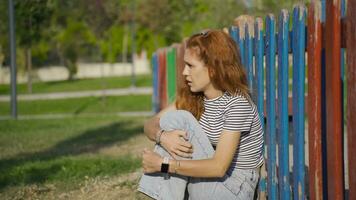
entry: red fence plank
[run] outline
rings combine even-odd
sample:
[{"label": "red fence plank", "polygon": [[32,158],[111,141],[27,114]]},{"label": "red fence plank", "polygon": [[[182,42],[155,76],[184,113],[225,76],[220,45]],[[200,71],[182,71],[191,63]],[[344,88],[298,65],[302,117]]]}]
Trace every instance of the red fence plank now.
[{"label": "red fence plank", "polygon": [[352,152],[356,145],[356,83],[356,11],[356,0],[348,0],[347,17],[347,36],[346,40],[347,50],[346,49],[347,55],[347,87],[348,85],[347,92],[347,123],[348,145],[348,150],[349,188],[349,199],[356,199],[356,154]]},{"label": "red fence plank", "polygon": [[307,46],[308,52],[308,100],[308,111],[307,109],[309,124],[308,122],[309,144],[309,195],[310,199],[315,200],[323,199],[322,186],[322,166],[321,121],[321,61],[322,39],[321,10],[321,5],[320,1],[314,1],[309,5],[308,28],[308,42]]},{"label": "red fence plank", "polygon": [[177,92],[178,92],[180,88],[184,87],[185,81],[184,76],[182,75],[184,68],[184,50],[184,42],[183,42],[180,44],[175,45],[175,48],[177,48],[176,55],[177,56],[176,63],[177,67],[176,68],[177,84]]},{"label": "red fence plank", "polygon": [[166,49],[161,49],[158,51],[159,67],[159,88],[160,110],[161,110],[167,106],[167,84],[166,65]]},{"label": "red fence plank", "polygon": [[342,128],[343,124],[342,120],[341,83],[341,57],[340,53],[341,45],[341,5],[340,0],[334,0],[332,1],[326,1],[326,16],[325,31],[326,42],[325,46],[326,56],[326,113],[327,117],[326,121],[327,135],[327,160],[328,192],[328,198],[335,200],[344,199],[343,163],[342,134]]}]

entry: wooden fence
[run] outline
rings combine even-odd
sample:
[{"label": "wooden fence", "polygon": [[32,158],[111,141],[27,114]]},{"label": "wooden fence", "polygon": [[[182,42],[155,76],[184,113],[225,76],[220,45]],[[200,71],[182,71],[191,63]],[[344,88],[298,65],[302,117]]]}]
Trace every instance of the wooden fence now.
[{"label": "wooden fence", "polygon": [[[239,47],[242,60],[247,72],[248,82],[261,119],[264,119],[266,168],[262,170],[262,176],[259,186],[259,195],[260,199],[338,199],[356,199],[356,154],[351,152],[356,143],[356,0],[346,0],[320,1],[315,0],[310,3],[308,9],[303,5],[296,5],[291,14],[286,10],[281,10],[277,20],[272,14],[267,15],[265,19],[245,15],[238,17],[229,29],[229,33]],[[177,89],[183,82],[180,75],[184,66],[183,61],[184,43],[157,50],[152,58],[154,87],[153,100],[154,111],[158,111],[166,106],[174,100]],[[347,183],[349,189],[345,189],[345,179]],[[346,156],[344,149],[349,149]],[[349,165],[344,165],[345,159]]]}]

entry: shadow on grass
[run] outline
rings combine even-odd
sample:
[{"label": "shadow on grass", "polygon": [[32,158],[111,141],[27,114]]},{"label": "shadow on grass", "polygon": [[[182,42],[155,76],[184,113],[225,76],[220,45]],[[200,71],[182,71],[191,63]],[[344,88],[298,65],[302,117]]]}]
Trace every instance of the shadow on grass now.
[{"label": "shadow on grass", "polygon": [[87,101],[84,103],[78,108],[74,111],[75,116],[76,115],[79,115],[81,113],[91,105],[97,104],[99,102],[100,98],[92,98],[94,99],[89,99],[91,100]]},{"label": "shadow on grass", "polygon": [[[16,185],[36,183],[42,183],[46,181],[49,176],[54,177],[58,176],[66,163],[70,160],[69,166],[80,169],[75,169],[80,174],[84,174],[80,171],[88,169],[96,171],[91,173],[100,174],[102,170],[89,165],[100,163],[98,166],[105,167],[106,164],[104,159],[96,158],[96,160],[92,162],[87,159],[84,163],[80,160],[77,167],[76,165],[77,161],[69,159],[65,160],[67,156],[70,157],[86,153],[94,153],[105,147],[111,146],[116,143],[125,142],[130,138],[143,132],[143,127],[131,121],[125,121],[123,122],[117,122],[99,128],[86,131],[77,136],[60,142],[48,149],[34,153],[19,154],[11,158],[0,160],[0,190],[10,185]],[[109,162],[107,164],[112,168],[118,167],[114,164]],[[74,171],[74,176],[76,176]]]}]

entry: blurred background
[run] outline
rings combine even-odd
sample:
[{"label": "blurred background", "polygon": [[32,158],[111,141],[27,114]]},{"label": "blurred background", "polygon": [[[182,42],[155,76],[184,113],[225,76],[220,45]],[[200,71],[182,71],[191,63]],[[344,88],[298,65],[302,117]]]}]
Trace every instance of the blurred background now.
[{"label": "blurred background", "polygon": [[17,121],[11,118],[10,91],[9,1],[1,0],[0,6],[0,199],[145,199],[135,191],[140,173],[140,153],[143,148],[153,146],[142,134],[144,120],[152,114],[152,68],[150,61],[152,53],[160,47],[168,46],[203,29],[210,28],[220,29],[231,26],[236,17],[243,14],[265,17],[267,13],[278,14],[282,7],[291,11],[294,4],[301,1],[291,0],[104,0],[13,0],[15,23],[17,79]]}]

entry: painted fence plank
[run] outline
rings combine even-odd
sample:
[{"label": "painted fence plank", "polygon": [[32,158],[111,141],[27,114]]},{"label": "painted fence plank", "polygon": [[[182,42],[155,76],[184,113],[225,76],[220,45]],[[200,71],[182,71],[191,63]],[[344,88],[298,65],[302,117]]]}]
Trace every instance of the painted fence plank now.
[{"label": "painted fence plank", "polygon": [[333,38],[331,39],[327,39],[325,44],[326,58],[326,110],[327,118],[326,116],[327,154],[328,198],[337,200],[340,199],[344,199],[343,161],[342,139],[343,135],[342,130],[342,119],[341,84],[341,69],[340,65],[341,61],[340,55],[341,43],[341,21],[340,0],[336,0],[332,1],[326,1],[326,7],[325,38]]},{"label": "painted fence plank", "polygon": [[[264,40],[263,23],[263,19],[261,18],[256,18],[255,23],[255,29],[254,27],[255,32],[254,36],[255,36],[254,42],[255,68],[255,79],[254,79],[256,82],[255,86],[256,90],[255,100],[257,107],[261,123],[264,129],[265,125],[264,124]],[[261,199],[265,199],[266,197],[266,165],[264,164],[261,168],[261,178],[259,184],[259,198]],[[262,153],[265,154],[265,148]],[[266,138],[266,135],[263,137]]]},{"label": "painted fence plank", "polygon": [[158,60],[157,53],[155,52],[152,57],[152,71],[153,77],[152,79],[153,83],[153,87],[152,104],[152,108],[154,113],[160,112],[159,111],[159,104],[158,87]]},{"label": "painted fence plank", "polygon": [[174,102],[176,95],[176,50],[174,47],[170,47],[167,51],[167,96],[168,104],[170,104],[173,102]]},{"label": "painted fence plank", "polygon": [[289,54],[288,50],[289,36],[289,14],[287,10],[282,10],[279,16],[278,41],[278,122],[277,126],[279,136],[278,149],[278,158],[279,168],[278,172],[279,188],[280,199],[290,199],[289,169],[289,136],[288,127],[289,123],[288,108],[288,100],[289,78],[288,74],[289,66],[288,58]]},{"label": "painted fence plank", "polygon": [[309,198],[315,200],[323,200],[323,187],[322,183],[323,179],[322,172],[322,141],[321,118],[321,62],[322,40],[321,10],[321,5],[320,1],[315,1],[310,4],[308,11],[309,11],[308,20],[308,42],[307,46],[308,52],[308,122],[309,158]]},{"label": "painted fence plank", "polygon": [[356,199],[356,170],[354,170],[356,167],[356,156],[355,152],[350,151],[356,146],[356,87],[356,27],[356,0],[348,0],[347,11],[347,37],[346,48],[347,60],[346,58],[347,66],[347,115],[346,120],[347,118],[348,152],[348,156],[349,182],[349,199]]},{"label": "painted fence plank", "polygon": [[275,30],[275,19],[273,15],[269,14],[266,18],[266,81],[266,109],[267,119],[266,130],[267,138],[266,136],[268,161],[267,170],[268,176],[267,181],[268,199],[277,199],[278,197],[277,189],[276,158],[276,117],[275,104],[276,94],[275,71],[275,53],[276,49]]},{"label": "painted fence plank", "polygon": [[305,19],[306,11],[304,6],[298,5],[294,7],[293,16],[293,26],[292,30],[293,32],[293,139],[294,137],[293,146],[293,193],[294,199],[305,199],[305,182],[304,178],[305,174],[305,168],[304,129],[304,97],[305,89],[304,91],[305,75]]},{"label": "painted fence plank", "polygon": [[326,125],[326,80],[325,76],[326,70],[326,65],[325,44],[325,31],[326,9],[326,0],[320,0],[321,2],[321,21],[323,29],[322,30],[322,42],[321,63],[321,95],[322,93],[321,102],[321,119],[322,141],[322,164],[323,172],[322,170],[323,183],[322,181],[323,187],[323,197],[327,198],[327,193],[328,187],[327,183],[328,181],[327,172],[328,168],[327,163],[327,156]]},{"label": "painted fence plank", "polygon": [[243,15],[235,19],[235,24],[237,28],[236,30],[237,34],[236,33],[237,39],[237,41],[240,53],[241,61],[244,67],[246,67],[245,56],[245,35],[246,17]]},{"label": "painted fence plank", "polygon": [[166,66],[166,49],[164,48],[165,49],[160,49],[158,54],[159,60],[159,68],[158,66],[159,72],[159,78],[158,82],[159,86],[159,94],[160,110],[161,110],[167,106],[167,85]]},{"label": "painted fence plank", "polygon": [[246,72],[247,73],[247,77],[249,88],[252,94],[252,96],[254,96],[253,85],[253,48],[254,28],[254,18],[251,16],[246,16],[245,33],[245,51],[244,49],[245,54],[244,56]]},{"label": "painted fence plank", "polygon": [[238,39],[238,30],[236,26],[231,26],[229,29],[229,34],[235,42],[237,46],[238,44],[239,46]]},{"label": "painted fence plank", "polygon": [[176,76],[177,74],[176,81],[176,89],[177,93],[181,88],[184,88],[185,83],[185,79],[183,75],[182,75],[184,68],[185,63],[184,62],[184,54],[185,48],[184,50],[185,45],[183,41],[181,44],[177,44],[175,45],[176,51]]}]

